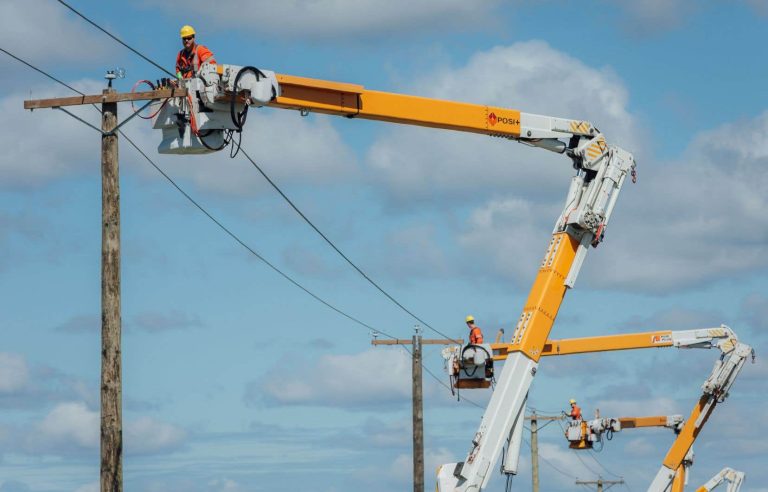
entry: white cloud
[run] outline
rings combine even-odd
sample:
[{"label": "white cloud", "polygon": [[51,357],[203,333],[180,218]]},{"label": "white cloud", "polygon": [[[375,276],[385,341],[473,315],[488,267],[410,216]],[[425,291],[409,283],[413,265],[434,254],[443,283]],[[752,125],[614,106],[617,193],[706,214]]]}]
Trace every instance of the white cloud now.
[{"label": "white cloud", "polygon": [[279,404],[336,406],[343,407],[365,407],[408,403],[411,397],[411,363],[409,358],[399,350],[372,349],[361,353],[349,355],[324,355],[314,365],[299,367],[295,371],[286,372],[285,368],[268,373],[263,379],[250,385],[246,394],[246,401],[254,403],[262,399]]},{"label": "white cloud", "polygon": [[49,443],[56,447],[64,445],[72,445],[83,448],[96,448],[99,444],[99,429],[100,417],[98,412],[89,410],[84,403],[76,402],[66,402],[58,405],[46,415],[42,421],[37,425],[35,439],[45,443]]},{"label": "white cloud", "polygon": [[[44,110],[28,111],[23,109],[21,101],[30,98],[30,94],[14,93],[0,100],[0,111],[14,120],[12,125],[6,125],[0,135],[0,144],[4,150],[0,163],[0,183],[5,187],[35,186],[57,178],[81,174],[91,170],[98,173],[100,154],[100,138],[98,133],[57,110]],[[69,110],[94,125],[100,128],[100,116],[92,107],[75,107]],[[41,85],[34,88],[32,99],[60,96],[62,92],[59,85]],[[86,80],[70,84],[87,93],[100,93],[104,83]]]},{"label": "white cloud", "polygon": [[134,421],[129,422],[125,428],[125,448],[127,452],[135,454],[149,454],[167,452],[177,448],[181,443],[185,436],[185,432],[180,428],[171,424],[158,421],[149,417],[142,417]]},{"label": "white cloud", "polygon": [[100,489],[100,483],[101,482],[97,481],[96,482],[92,482],[84,485],[78,488],[77,488],[75,492],[98,492]]},{"label": "white cloud", "polygon": [[[510,107],[526,112],[554,116],[587,119],[603,130],[611,141],[632,151],[641,140],[636,123],[627,110],[628,96],[623,83],[608,69],[593,68],[538,41],[529,41],[474,54],[464,67],[450,67],[424,77],[403,90],[411,94],[450,100]],[[501,190],[530,198],[563,199],[572,172],[569,160],[564,156],[526,147],[516,143],[484,136],[406,127],[392,127],[371,146],[367,161],[377,181],[385,185],[400,203],[431,201],[449,194],[454,203],[470,198],[479,199]]]},{"label": "white cloud", "polygon": [[[639,184],[625,186],[606,236],[606,245],[591,253],[580,278],[594,286],[651,292],[665,292],[768,267],[768,258],[763,254],[768,240],[768,172],[768,112],[755,118],[725,125],[697,135],[681,158],[672,162],[659,162],[639,151]],[[530,278],[544,250],[554,219],[558,215],[571,173],[563,157],[486,138],[424,129],[392,128],[372,145],[367,160],[374,180],[385,187],[392,201],[399,205],[442,206],[448,198],[453,208],[474,207],[455,240],[473,258],[473,274],[513,281]],[[627,109],[628,98],[624,86],[608,71],[589,67],[539,42],[528,42],[477,54],[463,67],[430,75],[428,84],[419,84],[409,92],[463,101],[478,95],[496,104],[514,94],[528,111],[589,119],[602,128],[611,141],[631,150],[648,148],[648,138]]]},{"label": "white cloud", "polygon": [[0,45],[12,51],[19,57],[33,61],[59,62],[82,61],[100,59],[109,52],[113,45],[105,42],[105,38],[72,14],[65,7],[43,0],[3,0],[3,14],[0,18]]},{"label": "white cloud", "polygon": [[590,274],[591,279],[600,286],[618,286],[655,291],[665,291],[675,288],[700,285],[704,282],[768,267],[768,259],[764,254],[768,239],[768,216],[763,212],[768,206],[768,111],[753,119],[727,124],[701,134],[691,144],[681,161],[649,166],[641,175],[639,183],[625,191],[617,210],[616,220],[612,224],[604,251],[600,251],[602,265]]},{"label": "white cloud", "polygon": [[209,490],[213,492],[237,492],[247,490],[234,480],[226,478],[221,479],[215,479],[208,482]]},{"label": "white cloud", "polygon": [[[90,410],[83,402],[65,402],[54,407],[27,435],[26,449],[31,453],[42,453],[67,455],[78,450],[99,448],[100,438],[100,414],[98,410]],[[149,417],[141,417],[135,420],[127,421],[124,426],[124,450],[130,454],[152,454],[169,452],[178,448],[185,437],[185,432],[177,426],[159,421]]]},{"label": "white cloud", "polygon": [[5,394],[14,393],[25,388],[29,380],[29,368],[24,357],[19,354],[0,352],[0,394]]},{"label": "white cloud", "polygon": [[209,4],[201,0],[159,2],[159,6],[174,11],[179,9],[204,16],[207,23],[216,23],[229,29],[236,27],[252,30],[256,27],[260,32],[293,38],[325,38],[334,39],[400,33],[432,31],[436,30],[477,28],[492,20],[491,14],[499,1],[468,2],[461,0],[422,0],[418,2],[410,2],[406,0],[391,0],[387,2],[372,0],[290,0],[282,2],[279,9],[269,0],[248,1],[244,0],[229,1],[224,8],[211,9]]}]

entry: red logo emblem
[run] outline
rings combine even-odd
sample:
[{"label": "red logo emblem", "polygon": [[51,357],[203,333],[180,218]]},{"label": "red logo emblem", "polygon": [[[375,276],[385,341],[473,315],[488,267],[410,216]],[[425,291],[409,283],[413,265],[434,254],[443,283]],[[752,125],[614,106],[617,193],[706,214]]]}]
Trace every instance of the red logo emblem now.
[{"label": "red logo emblem", "polygon": [[497,120],[497,116],[493,112],[488,115],[488,121],[491,126],[493,126],[496,124]]}]

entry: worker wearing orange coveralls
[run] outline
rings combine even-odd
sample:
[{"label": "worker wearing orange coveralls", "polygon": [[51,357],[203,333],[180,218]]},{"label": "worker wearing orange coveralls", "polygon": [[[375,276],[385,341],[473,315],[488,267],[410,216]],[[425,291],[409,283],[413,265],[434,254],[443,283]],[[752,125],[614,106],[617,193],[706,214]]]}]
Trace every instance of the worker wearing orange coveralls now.
[{"label": "worker wearing orange coveralls", "polygon": [[466,317],[466,323],[470,331],[469,336],[469,343],[473,345],[482,344],[483,342],[483,335],[481,330],[478,326],[474,324],[474,317],[470,315]]},{"label": "worker wearing orange coveralls", "polygon": [[582,418],[581,410],[580,408],[577,404],[576,400],[572,399],[569,401],[571,408],[570,417],[574,420],[581,420]]},{"label": "worker wearing orange coveralls", "polygon": [[184,25],[180,30],[180,34],[184,48],[178,53],[176,61],[176,72],[177,78],[192,78],[199,70],[203,63],[216,63],[212,53],[209,49],[202,45],[195,44],[195,29],[188,25]]}]

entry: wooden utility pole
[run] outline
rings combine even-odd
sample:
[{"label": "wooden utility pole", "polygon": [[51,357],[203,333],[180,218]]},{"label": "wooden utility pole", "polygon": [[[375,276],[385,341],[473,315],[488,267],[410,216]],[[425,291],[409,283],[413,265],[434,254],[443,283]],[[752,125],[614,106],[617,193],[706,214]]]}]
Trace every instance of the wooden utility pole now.
[{"label": "wooden utility pole", "polygon": [[525,419],[530,420],[531,440],[530,438],[531,448],[532,478],[532,488],[533,492],[539,492],[539,474],[538,451],[538,421],[541,420],[549,421],[562,419],[565,418],[561,416],[547,417],[537,415],[534,410],[530,415],[526,416]]},{"label": "wooden utility pole", "polygon": [[[621,484],[625,483],[623,479],[617,481],[603,480],[601,478],[595,481],[583,481],[579,480],[575,481],[575,484],[580,485],[597,485],[597,492],[602,492],[606,490],[614,485]],[[603,486],[607,485],[608,487],[604,489]]]},{"label": "wooden utility pole", "polygon": [[412,393],[413,451],[414,492],[424,492],[424,472],[423,439],[423,419],[422,364],[422,336],[417,328],[412,341],[413,348],[412,367]]},{"label": "wooden utility pole", "polygon": [[424,492],[424,457],[423,434],[423,400],[422,351],[422,345],[426,344],[431,345],[437,344],[441,345],[458,344],[463,344],[463,340],[435,339],[423,339],[418,326],[412,340],[400,339],[382,340],[372,339],[372,345],[412,345],[412,404],[413,436],[413,492]]},{"label": "wooden utility pole", "polygon": [[[160,89],[146,92],[118,93],[113,89],[109,86],[102,94],[24,101],[24,108],[29,110],[45,108],[59,109],[93,129],[101,133],[102,214],[101,289],[101,317],[102,323],[101,366],[100,485],[100,492],[123,492],[122,460],[123,452],[122,429],[121,330],[120,245],[120,231],[118,129],[139,112],[134,113],[121,123],[117,124],[117,103],[121,101],[154,100],[186,96],[186,90],[173,88]],[[66,110],[64,106],[76,106],[101,103],[102,119],[100,129]],[[106,78],[115,79],[113,74]]]},{"label": "wooden utility pole", "polygon": [[535,411],[530,415],[531,443],[531,452],[532,474],[532,492],[539,492],[539,474],[538,451],[538,420]]},{"label": "wooden utility pole", "polygon": [[[117,125],[117,102],[107,102],[102,104],[102,147],[101,151],[102,189],[102,218],[101,295],[102,339],[101,384],[101,453],[100,486],[101,492],[122,492],[122,398],[121,375],[121,323],[120,240],[119,174],[118,141],[117,134],[112,131]],[[115,93],[112,88],[104,90],[104,94]]]}]

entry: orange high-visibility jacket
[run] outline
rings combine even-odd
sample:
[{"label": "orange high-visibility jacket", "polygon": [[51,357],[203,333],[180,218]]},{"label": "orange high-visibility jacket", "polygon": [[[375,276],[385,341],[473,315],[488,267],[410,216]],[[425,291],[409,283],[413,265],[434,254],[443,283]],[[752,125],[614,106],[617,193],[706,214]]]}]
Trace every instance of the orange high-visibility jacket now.
[{"label": "orange high-visibility jacket", "polygon": [[176,61],[176,69],[177,73],[181,73],[183,78],[191,78],[199,71],[200,67],[203,63],[216,63],[215,59],[213,59],[213,53],[206,47],[202,45],[195,45],[194,49],[192,53],[188,53],[183,49],[178,53]]},{"label": "orange high-visibility jacket", "polygon": [[570,415],[573,420],[579,420],[582,418],[581,411],[580,407],[577,405],[573,405]]},{"label": "orange high-visibility jacket", "polygon": [[482,332],[480,328],[474,325],[473,324],[470,331],[469,340],[470,344],[483,344],[483,336]]}]

